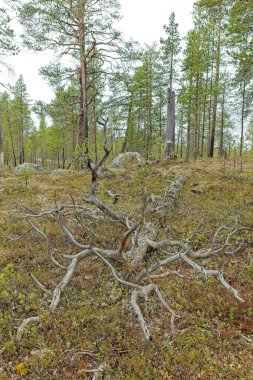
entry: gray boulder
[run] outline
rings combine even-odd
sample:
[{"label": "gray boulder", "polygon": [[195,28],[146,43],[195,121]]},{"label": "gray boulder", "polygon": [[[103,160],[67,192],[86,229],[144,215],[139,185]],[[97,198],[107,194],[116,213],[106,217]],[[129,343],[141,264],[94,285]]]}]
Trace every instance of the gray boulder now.
[{"label": "gray boulder", "polygon": [[122,153],[115,158],[110,165],[110,168],[133,167],[140,166],[144,166],[145,164],[145,162],[141,155],[137,152],[125,152],[127,153]]},{"label": "gray boulder", "polygon": [[28,171],[33,170],[40,172],[41,172],[45,169],[43,167],[32,163],[25,163],[18,165],[15,169],[15,174],[19,174],[24,171]]}]

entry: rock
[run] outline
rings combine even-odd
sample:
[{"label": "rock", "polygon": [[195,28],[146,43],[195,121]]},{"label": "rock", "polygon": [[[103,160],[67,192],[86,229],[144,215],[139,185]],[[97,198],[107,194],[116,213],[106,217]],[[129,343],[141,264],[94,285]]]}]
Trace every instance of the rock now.
[{"label": "rock", "polygon": [[133,167],[136,166],[144,166],[145,164],[145,162],[141,155],[137,152],[125,152],[127,153],[122,153],[115,158],[114,159],[110,165],[110,168]]},{"label": "rock", "polygon": [[15,169],[15,174],[19,174],[23,171],[35,170],[36,171],[41,172],[45,169],[43,167],[32,163],[25,163],[18,165]]}]

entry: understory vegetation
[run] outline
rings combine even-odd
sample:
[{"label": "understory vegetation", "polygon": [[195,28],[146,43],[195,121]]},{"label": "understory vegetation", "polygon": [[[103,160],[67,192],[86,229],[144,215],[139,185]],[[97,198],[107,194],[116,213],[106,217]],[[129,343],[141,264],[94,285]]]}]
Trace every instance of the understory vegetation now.
[{"label": "understory vegetation", "polygon": [[[214,276],[206,279],[182,260],[178,260],[166,267],[157,269],[155,276],[172,271],[164,277],[152,278],[152,282],[158,286],[163,297],[178,316],[175,320],[176,332],[171,331],[171,314],[152,297],[139,303],[152,336],[152,341],[146,340],[130,303],[131,291],[115,279],[107,265],[97,257],[93,256],[80,262],[71,281],[64,290],[57,309],[48,311],[50,295],[34,282],[33,275],[49,292],[53,290],[65,274],[64,269],[54,266],[48,257],[45,239],[33,231],[15,242],[9,239],[22,236],[30,227],[26,215],[38,214],[45,209],[50,210],[67,204],[87,206],[91,182],[90,173],[77,173],[73,171],[60,171],[56,177],[47,172],[32,174],[27,182],[22,178],[15,176],[6,169],[1,178],[0,199],[0,236],[3,241],[0,254],[0,303],[0,339],[1,343],[0,376],[1,380],[18,379],[70,379],[144,380],[213,379],[253,379],[252,359],[253,343],[253,291],[252,232],[244,231],[236,239],[240,242],[247,241],[235,254],[217,254],[197,261],[204,268],[219,270],[230,285],[236,289],[245,302],[239,302]],[[134,220],[141,214],[143,193],[142,188],[146,188],[148,197],[146,218],[153,221],[159,220],[157,241],[165,240],[169,229],[170,238],[174,241],[185,241],[191,237],[191,246],[195,251],[209,246],[215,232],[222,225],[233,226],[239,209],[247,205],[238,218],[242,226],[253,229],[253,184],[252,161],[245,161],[243,174],[229,159],[225,164],[219,160],[197,160],[190,162],[179,160],[153,163],[146,167],[137,169],[105,169],[97,184],[96,196],[114,212],[126,214]],[[67,225],[77,240],[83,244],[91,243],[104,249],[116,249],[119,245],[123,230],[121,224],[107,219],[91,220],[76,210],[75,216]],[[74,255],[79,251],[61,231],[59,224],[52,216],[33,219],[33,223],[49,238],[54,259],[66,265],[66,258],[62,255]],[[160,217],[152,214],[151,194],[162,196],[166,187],[180,175],[185,177],[185,182],[173,211],[164,212]],[[126,281],[131,281],[141,269],[140,263],[132,264],[126,260],[112,264],[120,277],[127,273]],[[27,325],[21,336],[17,337],[18,328],[26,318],[40,315],[40,319]],[[157,260],[168,256],[163,252],[150,252],[145,259],[147,268],[155,256]],[[114,204],[107,190],[123,196]]]}]

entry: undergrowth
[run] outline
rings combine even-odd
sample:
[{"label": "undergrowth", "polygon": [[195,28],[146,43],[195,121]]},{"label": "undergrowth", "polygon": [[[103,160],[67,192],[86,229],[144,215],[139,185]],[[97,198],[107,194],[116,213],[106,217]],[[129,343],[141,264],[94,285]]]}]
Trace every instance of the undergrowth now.
[{"label": "undergrowth", "polygon": [[[52,208],[57,204],[71,202],[72,196],[79,205],[89,194],[90,174],[63,175],[54,178],[49,174],[34,174],[29,180],[27,185],[7,171],[1,178],[0,210],[0,300],[1,304],[0,325],[1,354],[0,359],[0,379],[54,380],[92,379],[93,374],[85,371],[103,365],[106,371],[99,377],[109,380],[177,380],[204,379],[248,380],[253,379],[252,357],[253,349],[253,273],[252,248],[245,248],[232,257],[210,257],[202,263],[209,268],[219,269],[246,300],[245,304],[240,304],[213,278],[205,282],[183,263],[172,266],[171,270],[179,270],[185,278],[172,276],[157,280],[164,296],[169,293],[173,296],[173,307],[180,316],[176,323],[179,329],[185,329],[182,335],[171,336],[169,314],[151,301],[147,305],[145,317],[150,324],[154,339],[152,343],[146,342],[129,306],[127,290],[114,281],[108,269],[96,260],[81,263],[73,280],[65,292],[58,309],[50,313],[45,312],[48,305],[46,297],[29,276],[30,271],[49,289],[57,283],[62,275],[61,269],[53,267],[47,258],[43,241],[33,234],[21,241],[9,242],[7,237],[22,234],[27,226],[19,210],[20,205],[37,212],[44,208]],[[166,186],[179,174],[187,175],[187,180],[174,213],[162,219],[159,239],[165,237],[165,226],[170,225],[172,239],[181,239],[191,235],[202,219],[201,228],[194,240],[195,249],[207,246],[216,228],[222,224],[232,225],[237,209],[247,202],[252,202],[253,184],[252,163],[246,164],[244,173],[240,173],[227,163],[225,170],[223,163],[202,160],[188,163],[181,161],[154,164],[145,169],[108,171],[99,181],[97,197],[107,203],[112,201],[105,191],[109,189],[124,196],[113,208],[134,215],[141,207],[141,187],[146,186],[149,194],[162,195]],[[121,228],[116,224],[101,223],[94,227],[96,243],[108,248],[117,246]],[[74,253],[75,249],[60,235],[58,226],[48,221],[44,227],[52,240],[56,257],[60,258],[62,253]],[[16,338],[17,328],[25,317],[41,314],[40,323],[29,325],[20,342]],[[85,242],[90,236],[79,226],[74,227],[79,241]],[[252,211],[242,217],[244,223],[252,226],[253,216]],[[198,193],[191,191],[198,188]]]}]

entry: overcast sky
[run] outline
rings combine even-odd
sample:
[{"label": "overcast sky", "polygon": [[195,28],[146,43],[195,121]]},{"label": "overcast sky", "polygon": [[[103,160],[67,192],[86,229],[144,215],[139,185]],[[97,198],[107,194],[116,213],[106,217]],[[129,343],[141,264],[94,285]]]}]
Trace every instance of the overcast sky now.
[{"label": "overcast sky", "polygon": [[[171,12],[175,12],[176,18],[179,25],[179,29],[181,37],[185,36],[187,32],[192,26],[192,11],[194,0],[120,0],[122,18],[119,23],[118,27],[126,38],[132,38],[143,44],[158,41],[163,34],[163,25],[167,24]],[[52,98],[53,93],[44,80],[37,74],[40,67],[47,64],[52,60],[52,56],[50,52],[36,53],[26,52],[22,51],[19,55],[8,59],[14,69],[15,77],[6,78],[7,74],[0,73],[0,80],[5,83],[13,81],[22,73],[31,99],[40,99],[48,102]]]}]

